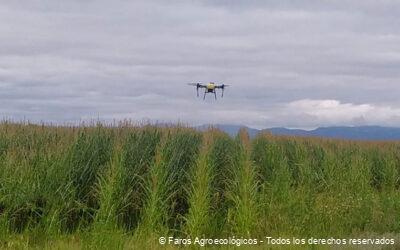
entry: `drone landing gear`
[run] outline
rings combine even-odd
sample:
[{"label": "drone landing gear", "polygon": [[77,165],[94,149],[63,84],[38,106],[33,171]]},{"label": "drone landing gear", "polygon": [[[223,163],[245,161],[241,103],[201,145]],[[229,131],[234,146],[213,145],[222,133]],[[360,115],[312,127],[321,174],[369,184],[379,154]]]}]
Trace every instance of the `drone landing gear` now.
[{"label": "drone landing gear", "polygon": [[[203,100],[205,100],[206,94],[210,92],[205,91],[203,96]],[[214,90],[213,94],[214,93],[215,100],[217,100],[216,92]]]}]

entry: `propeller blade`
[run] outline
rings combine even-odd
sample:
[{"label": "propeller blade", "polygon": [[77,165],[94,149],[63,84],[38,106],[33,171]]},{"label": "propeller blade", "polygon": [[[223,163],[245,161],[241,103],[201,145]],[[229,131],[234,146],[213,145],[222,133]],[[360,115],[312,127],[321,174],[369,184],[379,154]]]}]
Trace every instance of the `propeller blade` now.
[{"label": "propeller blade", "polygon": [[196,86],[197,97],[199,97],[199,92],[198,91],[201,86],[201,83],[186,83],[191,86]]}]

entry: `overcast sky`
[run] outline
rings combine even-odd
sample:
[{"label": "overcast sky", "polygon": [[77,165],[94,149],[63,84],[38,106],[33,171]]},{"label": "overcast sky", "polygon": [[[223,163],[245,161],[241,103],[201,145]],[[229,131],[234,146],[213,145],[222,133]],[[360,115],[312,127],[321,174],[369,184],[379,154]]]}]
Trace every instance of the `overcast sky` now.
[{"label": "overcast sky", "polygon": [[[400,0],[287,1],[225,0],[220,1],[158,0],[113,1],[77,0],[64,1],[49,0],[15,1],[0,2],[0,116],[7,119],[65,123],[94,119],[109,120],[129,119],[136,121],[182,122],[194,125],[208,123],[242,124],[257,128],[280,126],[302,128],[336,125],[371,125],[400,126]],[[198,81],[230,84],[223,99],[214,100],[210,94],[205,101],[196,97],[195,89],[185,84]]]}]

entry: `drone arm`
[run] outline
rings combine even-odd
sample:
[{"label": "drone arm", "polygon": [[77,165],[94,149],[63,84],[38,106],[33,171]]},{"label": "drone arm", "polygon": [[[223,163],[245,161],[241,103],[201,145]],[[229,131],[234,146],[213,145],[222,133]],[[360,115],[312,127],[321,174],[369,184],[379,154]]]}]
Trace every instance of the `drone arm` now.
[{"label": "drone arm", "polygon": [[223,85],[218,85],[215,87],[222,90],[221,93],[221,97],[222,99],[224,95],[224,91],[225,87],[229,86],[230,85],[222,84]]},{"label": "drone arm", "polygon": [[216,85],[215,88],[221,89],[225,89],[223,88],[230,86],[226,84],[222,84],[220,85]]}]

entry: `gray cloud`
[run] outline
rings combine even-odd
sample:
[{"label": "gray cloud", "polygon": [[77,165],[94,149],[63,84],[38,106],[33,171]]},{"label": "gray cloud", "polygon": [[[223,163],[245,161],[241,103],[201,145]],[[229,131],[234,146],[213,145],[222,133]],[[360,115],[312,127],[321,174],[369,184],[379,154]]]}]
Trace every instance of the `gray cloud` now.
[{"label": "gray cloud", "polygon": [[[0,4],[0,115],[17,120],[24,118],[34,121],[69,122],[92,118],[173,121],[178,121],[196,124],[207,123],[232,123],[260,127],[279,126],[302,127],[314,127],[334,124],[339,125],[374,124],[400,126],[400,102],[398,96],[400,92],[400,20],[400,2],[392,0],[374,1],[309,1],[185,1],[181,0],[167,1],[59,1],[38,0],[34,1],[8,1]],[[212,81],[232,84],[223,100],[213,101],[210,97],[205,101],[196,99],[194,90],[185,85],[185,82]],[[324,103],[335,103],[328,110],[321,108]]]}]

